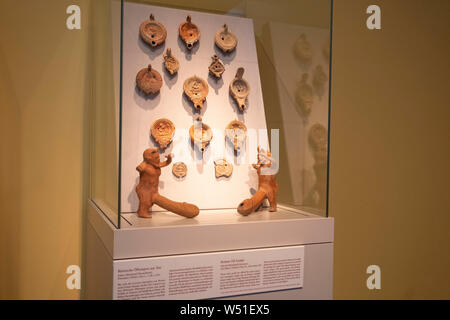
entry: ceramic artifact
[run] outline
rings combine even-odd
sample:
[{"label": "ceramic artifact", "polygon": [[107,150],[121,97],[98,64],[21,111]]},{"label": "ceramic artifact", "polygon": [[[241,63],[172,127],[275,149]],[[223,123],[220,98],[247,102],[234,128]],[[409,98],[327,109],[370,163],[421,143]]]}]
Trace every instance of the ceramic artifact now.
[{"label": "ceramic artifact", "polygon": [[247,81],[244,78],[243,80],[244,68],[240,67],[237,71],[235,77],[230,84],[229,89],[230,93],[236,102],[238,106],[240,111],[244,111],[245,110],[247,106],[246,104],[246,100],[250,92],[250,86]]},{"label": "ceramic artifact", "polygon": [[172,172],[177,178],[182,178],[186,176],[187,174],[187,167],[185,163],[181,162],[178,162],[174,164],[173,163]]},{"label": "ceramic artifact", "polygon": [[136,83],[139,89],[147,95],[152,95],[158,93],[162,85],[162,78],[159,72],[153,69],[149,63],[148,67],[143,69],[139,71],[136,77]]},{"label": "ceramic artifact", "polygon": [[201,152],[204,152],[205,148],[209,144],[213,137],[211,128],[209,126],[202,122],[202,118],[198,117],[193,126],[191,126],[189,132],[190,138],[194,145],[198,147]]},{"label": "ceramic artifact", "polygon": [[306,36],[307,35],[303,33],[299,35],[294,44],[294,53],[295,55],[300,61],[307,62],[311,61],[312,57],[312,50],[311,45],[308,40]]},{"label": "ceramic artifact", "polygon": [[313,151],[313,157],[317,160],[321,162],[326,161],[326,155],[328,143],[328,132],[326,128],[322,125],[317,123],[310,127],[308,137],[308,141],[310,146]]},{"label": "ceramic artifact", "polygon": [[152,126],[151,127],[151,134],[152,136],[159,145],[161,149],[162,149],[166,148],[168,144],[172,141],[174,134],[175,130],[175,126],[174,125],[170,120],[165,118],[161,118],[153,122]]},{"label": "ceramic artifact", "polygon": [[216,178],[222,177],[229,177],[232,175],[233,169],[233,165],[224,158],[223,159],[219,159],[214,161],[215,169],[215,174]]},{"label": "ceramic artifact", "polygon": [[215,44],[225,53],[233,51],[236,48],[237,44],[237,37],[231,32],[226,24],[224,24],[224,26],[218,30],[215,36]]},{"label": "ceramic artifact", "polygon": [[204,101],[205,101],[209,91],[208,83],[203,79],[197,76],[193,76],[185,80],[183,87],[184,92],[189,99],[193,102],[195,109],[200,110],[203,106]]},{"label": "ceramic artifact", "polygon": [[179,34],[180,38],[184,41],[186,46],[188,50],[191,50],[196,42],[198,42],[198,41],[200,37],[200,31],[196,24],[192,23],[191,18],[192,17],[188,15],[186,21],[180,24],[179,29]]},{"label": "ceramic artifact", "polygon": [[309,129],[308,140],[314,160],[313,168],[315,175],[315,182],[309,196],[306,197],[305,202],[311,205],[324,209],[326,205],[326,196],[327,166],[328,144],[328,131],[323,125],[316,123]]},{"label": "ceramic artifact", "polygon": [[242,148],[246,138],[247,129],[244,123],[240,121],[236,120],[232,120],[226,127],[225,131],[225,135],[228,140],[233,143],[234,147],[234,150],[237,152],[241,151]]},{"label": "ceramic artifact", "polygon": [[145,21],[141,23],[139,30],[141,38],[147,43],[151,46],[154,47],[161,45],[165,41],[167,34],[165,27],[159,22],[155,21],[153,14],[151,14],[149,20],[145,20]]},{"label": "ceramic artifact", "polygon": [[308,117],[311,112],[312,106],[314,101],[313,96],[313,90],[311,86],[307,83],[308,77],[308,73],[303,73],[302,78],[299,82],[297,86],[296,97],[297,106],[299,107],[300,111],[300,112],[303,116]]},{"label": "ceramic artifact", "polygon": [[326,74],[323,69],[322,65],[317,65],[315,69],[314,68],[313,80],[312,82],[314,87],[318,89],[323,89],[325,84],[328,79],[327,75]]},{"label": "ceramic artifact", "polygon": [[170,74],[173,75],[178,72],[179,68],[179,63],[177,59],[173,56],[170,48],[168,48],[163,56],[164,59],[164,63],[165,67]]},{"label": "ceramic artifact", "polygon": [[217,55],[213,55],[215,56],[212,56],[212,61],[209,67],[209,72],[217,78],[221,78],[223,73],[224,73],[225,69],[224,65],[222,63]]},{"label": "ceramic artifact", "polygon": [[271,157],[271,153],[268,151],[266,152],[258,147],[257,163],[252,165],[257,171],[258,179],[258,189],[254,195],[250,198],[245,200],[238,205],[237,211],[244,216],[256,211],[262,206],[264,200],[268,199],[270,206],[268,210],[272,212],[277,211],[277,203],[276,199],[278,187],[276,181],[275,160]]},{"label": "ceramic artifact", "polygon": [[138,216],[144,218],[151,218],[152,214],[148,210],[155,204],[169,211],[188,218],[193,218],[199,214],[199,208],[195,205],[184,202],[175,202],[160,195],[158,191],[159,182],[159,178],[161,174],[161,168],[169,165],[172,160],[172,155],[167,156],[166,161],[160,163],[160,156],[157,148],[149,148],[143,152],[143,161],[138,165],[136,169],[140,174],[140,178],[136,190],[139,200]]}]

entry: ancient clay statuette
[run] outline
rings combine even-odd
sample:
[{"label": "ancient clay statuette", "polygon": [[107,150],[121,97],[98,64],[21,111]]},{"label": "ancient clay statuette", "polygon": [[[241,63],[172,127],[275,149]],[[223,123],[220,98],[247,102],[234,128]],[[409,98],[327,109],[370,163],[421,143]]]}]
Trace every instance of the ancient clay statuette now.
[{"label": "ancient clay statuette", "polygon": [[154,47],[161,45],[165,41],[167,34],[165,27],[159,22],[155,21],[153,14],[151,14],[149,20],[145,20],[140,26],[140,35],[143,40],[151,46]]},{"label": "ancient clay statuette", "polygon": [[294,52],[296,57],[301,61],[306,62],[311,61],[312,57],[312,49],[310,44],[305,34],[303,32],[297,39],[294,44]]},{"label": "ancient clay statuette", "polygon": [[182,162],[178,162],[174,164],[173,163],[172,172],[177,178],[182,178],[186,176],[187,172],[187,165]]},{"label": "ancient clay statuette", "polygon": [[136,77],[136,83],[139,89],[146,94],[150,95],[158,93],[162,85],[162,78],[159,72],[153,69],[149,63],[148,67],[143,69],[139,71]]},{"label": "ancient clay statuette", "polygon": [[328,133],[327,129],[322,125],[317,123],[310,127],[308,137],[308,141],[311,148],[313,152],[313,156],[316,163],[322,163],[327,161]]},{"label": "ancient clay statuette", "polygon": [[140,175],[139,183],[136,188],[136,192],[138,196],[139,200],[138,216],[144,218],[151,218],[152,214],[148,210],[155,204],[169,211],[188,218],[193,218],[199,214],[199,208],[195,205],[184,202],[175,202],[160,195],[158,191],[159,182],[159,178],[161,174],[161,168],[169,165],[172,160],[172,155],[167,156],[166,161],[160,163],[160,157],[157,148],[149,148],[143,152],[143,161],[136,168]]},{"label": "ancient clay statuette", "polygon": [[226,126],[225,135],[228,140],[233,143],[235,152],[239,152],[242,148],[244,143],[245,142],[247,129],[244,123],[240,121],[236,120],[233,120]]},{"label": "ancient clay statuette", "polygon": [[315,175],[316,180],[314,185],[311,191],[311,196],[309,197],[315,205],[321,208],[324,208],[326,204],[326,192],[327,170],[328,141],[328,131],[323,125],[316,123],[310,128],[308,136],[308,140],[312,153],[314,159],[314,163],[313,167]]},{"label": "ancient clay statuette", "polygon": [[208,95],[209,89],[207,82],[201,78],[196,76],[194,76],[185,80],[183,87],[185,93],[189,99],[193,102],[195,109],[200,110],[203,106],[204,101],[206,100],[206,96]]},{"label": "ancient clay statuette", "polygon": [[179,63],[177,59],[172,55],[171,50],[172,49],[168,48],[163,56],[164,60],[164,63],[165,67],[170,74],[173,75],[179,70]]},{"label": "ancient clay statuette", "polygon": [[225,68],[224,66],[217,55],[215,55],[212,57],[212,61],[209,67],[209,72],[217,78],[220,79],[225,70]]},{"label": "ancient clay statuette", "polygon": [[300,109],[301,114],[306,117],[311,113],[312,106],[314,101],[313,96],[313,90],[311,86],[307,83],[308,78],[308,74],[304,73],[301,80],[298,84],[296,94],[296,99],[297,105]]},{"label": "ancient clay statuette", "polygon": [[202,118],[198,117],[193,126],[190,127],[189,133],[191,141],[199,148],[202,153],[205,149],[212,139],[212,131],[210,127],[204,123],[202,122]]},{"label": "ancient clay statuette", "polygon": [[191,22],[191,16],[188,15],[186,21],[180,24],[179,29],[179,35],[181,38],[185,43],[188,50],[191,50],[196,42],[199,40],[200,36],[200,32],[199,28],[195,24]]},{"label": "ancient clay statuette", "polygon": [[237,44],[237,37],[229,30],[227,25],[225,23],[224,26],[218,30],[215,36],[215,44],[225,53],[233,51],[236,48]]},{"label": "ancient clay statuette", "polygon": [[151,134],[152,136],[159,145],[161,149],[163,149],[167,147],[167,146],[172,140],[174,134],[175,128],[174,124],[169,120],[165,118],[161,118],[153,122],[153,123],[151,127]]},{"label": "ancient clay statuette", "polygon": [[273,169],[275,161],[268,150],[266,153],[258,147],[257,163],[252,165],[257,171],[258,177],[258,184],[259,186],[257,192],[250,198],[245,200],[238,205],[237,211],[244,216],[256,211],[262,206],[264,200],[267,198],[270,205],[269,212],[277,211],[277,205],[276,196],[278,187],[276,181],[276,171]]},{"label": "ancient clay statuette", "polygon": [[250,87],[247,81],[244,79],[242,77],[244,73],[244,68],[240,67],[237,71],[235,77],[230,84],[230,85],[229,89],[230,93],[235,100],[238,106],[240,111],[244,111],[246,107],[246,100],[250,92]]},{"label": "ancient clay statuette", "polygon": [[315,88],[322,89],[328,79],[328,78],[321,65],[317,65],[314,71],[313,78],[313,85]]},{"label": "ancient clay statuette", "polygon": [[216,178],[222,177],[222,176],[226,177],[230,177],[233,171],[233,165],[224,158],[222,159],[216,160],[214,161],[215,169],[215,174]]}]

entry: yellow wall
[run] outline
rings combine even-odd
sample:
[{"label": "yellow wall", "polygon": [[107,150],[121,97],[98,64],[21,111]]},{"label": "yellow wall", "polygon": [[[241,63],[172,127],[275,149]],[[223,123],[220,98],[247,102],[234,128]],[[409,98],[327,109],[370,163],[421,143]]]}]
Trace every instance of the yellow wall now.
[{"label": "yellow wall", "polygon": [[[335,298],[450,298],[450,269],[448,229],[450,225],[448,191],[450,152],[448,146],[450,112],[446,96],[449,66],[448,53],[450,3],[445,0],[428,2],[423,0],[379,1],[382,8],[382,31],[368,31],[365,27],[365,7],[377,1],[335,0],[334,16],[331,140],[330,214],[336,218],[335,239]],[[0,298],[77,299],[81,293],[65,289],[65,268],[70,264],[82,264],[83,249],[84,211],[88,188],[89,145],[87,136],[89,124],[88,112],[89,102],[88,24],[89,0],[38,0],[1,0],[0,5],[0,109],[1,169]],[[68,31],[65,27],[65,8],[75,2],[83,9],[82,31]],[[382,272],[382,291],[370,292],[365,286],[365,268],[371,264],[380,265]],[[237,4],[220,1],[195,0],[194,5],[225,11]],[[185,2],[180,0],[178,5],[188,5],[193,1]]]},{"label": "yellow wall", "polygon": [[[450,169],[449,127],[450,111],[448,99],[449,77],[450,1],[437,1],[360,1],[335,0],[334,17],[331,140],[331,175],[330,212],[335,218],[335,298],[450,298],[450,210],[449,193]],[[382,11],[382,31],[369,31],[365,26],[365,7],[376,3],[380,4]],[[365,268],[372,264],[380,265],[382,274],[381,289],[378,293],[365,288]]]},{"label": "yellow wall", "polygon": [[85,9],[82,14],[88,14],[87,1],[44,0],[34,1],[1,0],[0,5],[0,41],[1,155],[1,242],[2,256],[0,278],[1,298],[45,299],[54,298],[79,298],[79,291],[70,291],[65,288],[66,266],[73,264],[81,265],[83,237],[83,210],[87,188],[87,151],[86,103],[88,92],[86,85],[87,31],[87,19],[82,20],[82,31],[68,31],[65,26],[66,8],[69,4],[78,3]]}]

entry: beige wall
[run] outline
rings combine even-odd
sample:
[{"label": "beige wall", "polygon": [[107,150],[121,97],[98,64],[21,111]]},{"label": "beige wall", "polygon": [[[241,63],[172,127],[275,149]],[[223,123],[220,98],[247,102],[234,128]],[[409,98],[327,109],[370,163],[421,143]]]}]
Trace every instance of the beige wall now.
[{"label": "beige wall", "polygon": [[68,31],[65,27],[65,7],[75,2],[84,7],[83,14],[87,14],[87,1],[42,0],[36,1],[1,0],[0,5],[0,46],[1,158],[1,247],[0,298],[44,299],[57,298],[79,298],[79,292],[65,289],[66,267],[72,264],[81,265],[83,238],[83,212],[85,193],[88,189],[86,177],[87,159],[86,101],[88,93],[86,85],[87,31],[87,19],[83,19],[83,31]]},{"label": "beige wall", "polygon": [[[450,240],[449,163],[450,111],[448,99],[449,78],[450,1],[353,1],[335,0],[334,17],[331,140],[331,173],[330,214],[336,218],[335,239],[335,298],[450,298]],[[369,31],[365,26],[365,7],[377,3],[382,7],[382,31]],[[365,286],[365,268],[371,264],[380,265],[382,273],[382,291],[370,292]]]},{"label": "beige wall", "polygon": [[[447,230],[450,226],[448,191],[450,152],[448,146],[450,112],[447,97],[449,59],[449,1],[381,1],[383,30],[369,32],[365,27],[365,7],[378,1],[336,0],[334,19],[331,139],[330,214],[336,218],[335,271],[335,298],[450,298],[450,257],[450,241]],[[65,290],[65,268],[70,264],[81,264],[83,253],[84,207],[88,185],[89,144],[87,138],[89,97],[88,26],[89,1],[42,0],[36,1],[1,0],[0,5],[0,68],[1,197],[0,212],[2,219],[1,230],[0,298],[78,298],[80,292]],[[67,31],[65,27],[65,8],[72,3],[80,4],[83,11],[83,30]],[[382,274],[382,291],[371,292],[365,288],[365,268],[371,264],[381,265]],[[197,1],[193,3],[199,7],[218,5],[217,11],[225,11],[237,4],[220,1]],[[178,5],[189,5],[180,0]]]}]

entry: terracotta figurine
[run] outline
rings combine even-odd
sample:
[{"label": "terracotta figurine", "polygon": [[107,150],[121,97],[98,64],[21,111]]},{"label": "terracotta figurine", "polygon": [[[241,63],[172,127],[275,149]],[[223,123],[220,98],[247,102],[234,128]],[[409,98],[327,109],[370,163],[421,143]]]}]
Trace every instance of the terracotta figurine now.
[{"label": "terracotta figurine", "polygon": [[172,160],[172,155],[168,155],[166,161],[160,163],[160,156],[157,148],[149,148],[144,151],[143,156],[143,160],[136,169],[140,174],[140,178],[139,183],[135,189],[139,199],[139,203],[138,216],[144,218],[151,218],[152,214],[148,210],[155,204],[169,211],[188,218],[193,218],[199,214],[199,208],[195,205],[184,202],[176,202],[168,199],[160,195],[158,191],[159,179],[161,172],[161,168],[169,165]]},{"label": "terracotta figurine", "polygon": [[245,200],[239,204],[237,211],[244,216],[256,211],[262,206],[264,200],[267,198],[270,204],[269,211],[273,212],[277,210],[276,196],[278,187],[276,181],[276,172],[272,169],[275,161],[271,156],[270,150],[266,152],[258,147],[258,159],[257,163],[252,165],[257,171],[258,177],[258,183],[259,187],[256,193],[250,198]]}]

